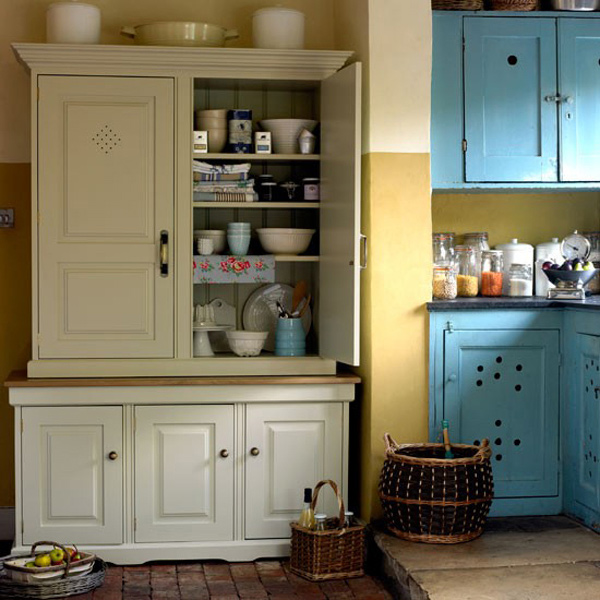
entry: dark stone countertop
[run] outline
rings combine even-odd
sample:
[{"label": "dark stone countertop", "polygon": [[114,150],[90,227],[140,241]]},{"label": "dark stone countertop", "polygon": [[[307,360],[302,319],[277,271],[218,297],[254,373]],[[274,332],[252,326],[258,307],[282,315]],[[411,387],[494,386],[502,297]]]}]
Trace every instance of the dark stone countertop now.
[{"label": "dark stone countertop", "polygon": [[542,297],[500,297],[496,298],[490,297],[462,298],[458,298],[454,300],[433,300],[426,305],[429,312],[465,310],[518,309],[522,310],[537,309],[554,309],[571,308],[589,310],[600,310],[600,295],[590,296],[584,300],[562,300],[554,299],[550,300]]}]

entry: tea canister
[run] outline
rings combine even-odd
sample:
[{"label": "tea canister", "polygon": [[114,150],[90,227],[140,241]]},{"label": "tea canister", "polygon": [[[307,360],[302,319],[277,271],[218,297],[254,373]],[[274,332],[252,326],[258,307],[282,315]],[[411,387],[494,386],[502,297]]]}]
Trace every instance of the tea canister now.
[{"label": "tea canister", "polygon": [[303,184],[303,190],[304,200],[313,201],[320,201],[320,183],[318,178],[305,178],[302,180]]}]

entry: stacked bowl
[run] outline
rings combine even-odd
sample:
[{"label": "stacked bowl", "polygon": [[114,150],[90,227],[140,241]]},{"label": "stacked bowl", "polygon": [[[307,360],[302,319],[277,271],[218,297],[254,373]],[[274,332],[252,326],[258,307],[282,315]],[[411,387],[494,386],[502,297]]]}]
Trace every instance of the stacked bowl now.
[{"label": "stacked bowl", "polygon": [[278,119],[263,119],[258,123],[263,130],[271,132],[273,149],[274,153],[279,154],[296,154],[300,153],[299,140],[300,133],[305,129],[312,133],[317,126],[318,122],[314,120],[304,119],[295,119],[282,118]]},{"label": "stacked bowl", "polygon": [[216,109],[212,110],[200,110],[196,111],[196,130],[208,132],[208,153],[218,153],[223,151],[228,141],[228,128],[227,109]]},{"label": "stacked bowl", "polygon": [[227,240],[229,247],[230,253],[237,256],[246,255],[248,252],[251,236],[251,224],[244,222],[233,222],[228,224],[227,235]]}]

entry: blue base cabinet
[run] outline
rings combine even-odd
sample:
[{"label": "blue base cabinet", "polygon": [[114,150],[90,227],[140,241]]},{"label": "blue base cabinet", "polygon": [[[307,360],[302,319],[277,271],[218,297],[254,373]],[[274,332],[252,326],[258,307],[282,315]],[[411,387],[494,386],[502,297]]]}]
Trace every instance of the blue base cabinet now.
[{"label": "blue base cabinet", "polygon": [[431,314],[431,342],[432,346],[430,439],[438,439],[441,419],[449,420],[452,440],[457,443],[478,444],[484,438],[488,438],[493,451],[492,464],[494,478],[495,496],[491,514],[498,516],[542,514],[558,514],[561,508],[559,425],[560,421],[560,337],[561,313],[554,312],[478,310],[437,313]]}]

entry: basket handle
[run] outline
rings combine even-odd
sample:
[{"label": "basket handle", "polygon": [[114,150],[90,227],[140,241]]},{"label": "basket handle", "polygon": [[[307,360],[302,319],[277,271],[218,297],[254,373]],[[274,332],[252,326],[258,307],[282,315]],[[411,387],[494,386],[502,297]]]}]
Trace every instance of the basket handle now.
[{"label": "basket handle", "polygon": [[383,437],[384,441],[386,445],[386,451],[392,451],[398,447],[398,445],[389,433],[385,433]]},{"label": "basket handle", "polygon": [[489,438],[484,438],[478,451],[474,456],[474,458],[478,458],[481,462],[491,456],[492,452],[491,448],[489,446]]},{"label": "basket handle", "polygon": [[345,516],[345,508],[343,500],[341,496],[337,484],[333,481],[328,479],[326,480],[321,480],[316,486],[313,493],[311,504],[311,508],[314,512],[318,499],[319,491],[324,485],[329,484],[333,490],[336,495],[338,503],[339,509],[339,523],[340,527],[344,522]]},{"label": "basket handle", "polygon": [[31,554],[34,555],[35,549],[39,546],[47,545],[60,548],[63,551],[66,563],[65,571],[63,575],[63,579],[67,577],[69,572],[71,559],[70,553],[67,551],[66,547],[59,543],[51,541],[38,541],[33,544],[31,550]]}]

